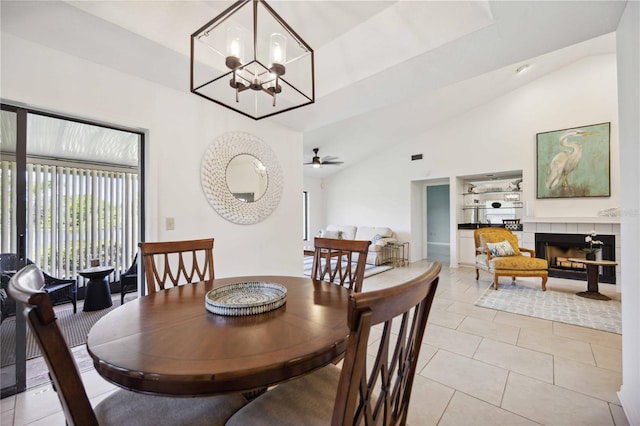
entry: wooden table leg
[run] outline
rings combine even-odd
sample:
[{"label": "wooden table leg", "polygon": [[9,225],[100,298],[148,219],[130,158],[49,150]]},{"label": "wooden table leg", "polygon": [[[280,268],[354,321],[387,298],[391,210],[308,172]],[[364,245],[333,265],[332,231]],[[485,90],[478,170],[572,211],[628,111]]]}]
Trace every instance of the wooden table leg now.
[{"label": "wooden table leg", "polygon": [[611,300],[611,298],[605,295],[599,293],[599,285],[598,281],[599,269],[598,265],[586,264],[587,274],[587,291],[577,293],[577,295],[583,297],[598,300]]}]

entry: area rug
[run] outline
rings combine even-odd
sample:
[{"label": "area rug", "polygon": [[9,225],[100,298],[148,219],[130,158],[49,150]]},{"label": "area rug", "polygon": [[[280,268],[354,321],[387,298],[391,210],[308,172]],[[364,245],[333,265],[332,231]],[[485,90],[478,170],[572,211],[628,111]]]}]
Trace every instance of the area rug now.
[{"label": "area rug", "polygon": [[[73,347],[85,344],[88,333],[92,326],[103,316],[118,306],[115,305],[109,308],[96,311],[85,312],[79,309],[77,313],[73,315],[73,309],[56,310],[56,315],[59,323],[69,347]],[[2,367],[15,363],[15,317],[11,317],[4,320],[0,326],[1,362]],[[26,348],[26,360],[42,356],[36,342],[27,325]]]},{"label": "area rug", "polygon": [[[378,266],[369,264],[365,264],[364,278],[390,270],[393,267],[389,265],[380,265]],[[313,263],[313,257],[309,256],[304,256],[304,269],[303,273],[307,276],[311,276],[311,271]],[[352,262],[352,267],[354,271],[357,263]],[[333,262],[337,261],[334,258],[332,261]]]},{"label": "area rug", "polygon": [[496,292],[491,285],[476,302],[476,306],[484,307],[549,320],[621,334],[621,303],[615,300],[605,301],[594,300],[581,297],[574,294],[550,290],[542,291],[538,288],[532,288],[516,284],[514,285],[502,285]]}]

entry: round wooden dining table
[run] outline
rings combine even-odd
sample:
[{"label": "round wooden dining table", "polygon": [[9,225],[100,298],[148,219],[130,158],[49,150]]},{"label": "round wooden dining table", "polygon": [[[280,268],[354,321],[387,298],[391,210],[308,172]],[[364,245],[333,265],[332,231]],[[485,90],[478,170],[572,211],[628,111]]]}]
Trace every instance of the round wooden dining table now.
[{"label": "round wooden dining table", "polygon": [[[101,318],[90,330],[87,341],[87,348],[98,373],[110,382],[131,390],[166,395],[207,395],[234,392],[246,392],[276,384],[311,372],[337,359],[345,352],[348,335],[347,318],[350,291],[338,285],[302,277],[274,276],[248,276],[218,279],[211,283],[186,284],[161,291],[130,301]],[[281,307],[266,313],[244,316],[224,316],[211,313],[205,309],[205,295],[213,288],[228,284],[254,281],[276,282],[288,288],[286,303]]]}]

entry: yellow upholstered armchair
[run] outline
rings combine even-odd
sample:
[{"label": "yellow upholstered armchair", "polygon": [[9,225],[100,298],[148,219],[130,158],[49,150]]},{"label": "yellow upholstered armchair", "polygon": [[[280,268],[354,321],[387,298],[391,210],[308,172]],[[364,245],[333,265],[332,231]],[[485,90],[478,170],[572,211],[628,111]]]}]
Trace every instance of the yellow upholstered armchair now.
[{"label": "yellow upholstered armchair", "polygon": [[498,277],[503,276],[510,276],[515,284],[516,277],[542,277],[542,290],[546,292],[546,284],[548,277],[548,265],[546,260],[536,258],[534,250],[519,247],[517,236],[509,230],[502,228],[487,227],[474,230],[476,253],[475,265],[476,269],[476,280],[478,280],[480,269],[494,275],[494,284],[496,291],[498,287]]}]

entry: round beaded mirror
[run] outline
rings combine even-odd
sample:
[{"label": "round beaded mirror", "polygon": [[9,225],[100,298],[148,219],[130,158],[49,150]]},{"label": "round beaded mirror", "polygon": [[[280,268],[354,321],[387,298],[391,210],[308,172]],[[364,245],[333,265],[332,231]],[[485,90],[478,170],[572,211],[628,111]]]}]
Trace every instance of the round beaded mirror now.
[{"label": "round beaded mirror", "polygon": [[238,224],[252,224],[260,222],[270,215],[278,205],[282,194],[283,181],[281,168],[277,158],[269,146],[256,136],[243,132],[229,132],[220,136],[208,146],[201,164],[201,181],[204,193],[210,205],[225,219]]}]

